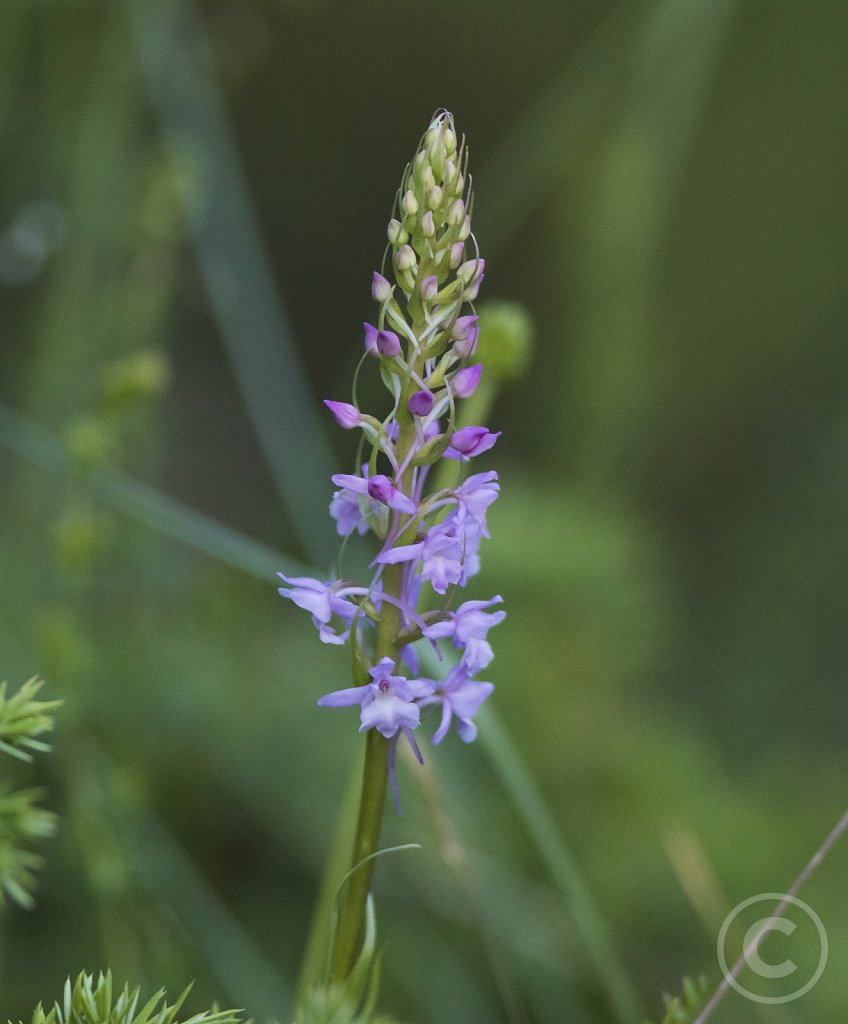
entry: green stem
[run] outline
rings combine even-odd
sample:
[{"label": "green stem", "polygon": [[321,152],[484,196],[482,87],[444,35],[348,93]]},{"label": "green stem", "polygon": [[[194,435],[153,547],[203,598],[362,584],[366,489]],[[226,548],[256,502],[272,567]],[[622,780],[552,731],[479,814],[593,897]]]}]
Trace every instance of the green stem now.
[{"label": "green stem", "polygon": [[347,885],[347,894],[341,909],[330,965],[330,981],[341,984],[346,980],[357,959],[361,945],[365,910],[373,873],[374,859],[364,860],[376,851],[378,845],[387,783],[389,741],[374,728],[367,732],[365,761],[357,827],[353,847],[352,866],[361,865],[351,876]]},{"label": "green stem", "polygon": [[[340,984],[347,979],[358,957],[362,942],[366,906],[375,862],[371,856],[378,848],[388,777],[388,761],[390,742],[374,728],[367,733],[362,789],[351,863],[353,872],[347,884],[346,895],[341,905],[330,965],[330,981]],[[376,660],[386,657],[397,659],[401,620],[400,611],[395,605],[383,601],[376,634]],[[403,395],[398,412],[400,431],[398,443],[398,456],[402,461],[414,440],[414,428],[411,417],[406,410],[407,394]],[[402,595],[403,565],[386,565],[383,576],[383,593],[399,599]],[[411,493],[412,471],[410,467],[403,475],[401,486],[405,493]],[[407,542],[403,534],[399,543]]]}]

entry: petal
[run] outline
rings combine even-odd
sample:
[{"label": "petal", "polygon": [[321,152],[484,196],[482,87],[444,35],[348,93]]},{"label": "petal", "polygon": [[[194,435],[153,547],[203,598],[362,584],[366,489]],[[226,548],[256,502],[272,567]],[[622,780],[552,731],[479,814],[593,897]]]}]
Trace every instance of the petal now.
[{"label": "petal", "polygon": [[447,638],[453,636],[456,628],[456,623],[451,619],[438,622],[424,628],[422,634],[429,639],[438,639]]},{"label": "petal", "polygon": [[421,556],[424,546],[423,542],[410,545],[403,545],[391,548],[377,556],[376,561],[381,564],[395,564],[403,562],[413,561]]},{"label": "petal", "polygon": [[362,686],[343,689],[338,691],[334,691],[319,698],[317,702],[319,706],[326,707],[345,707],[360,704],[371,688],[371,684],[367,684]]},{"label": "petal", "polygon": [[444,700],[442,717],[440,725],[436,732],[432,738],[433,745],[437,745],[442,742],[450,726],[452,715],[452,710],[449,700]]},{"label": "petal", "polygon": [[359,494],[367,494],[368,488],[368,481],[359,476],[352,474],[336,474],[331,477],[331,481],[337,486]]},{"label": "petal", "polygon": [[490,695],[494,688],[493,684],[489,682],[468,681],[450,695],[449,699],[457,716],[465,720],[470,720],[477,711],[485,699]]}]

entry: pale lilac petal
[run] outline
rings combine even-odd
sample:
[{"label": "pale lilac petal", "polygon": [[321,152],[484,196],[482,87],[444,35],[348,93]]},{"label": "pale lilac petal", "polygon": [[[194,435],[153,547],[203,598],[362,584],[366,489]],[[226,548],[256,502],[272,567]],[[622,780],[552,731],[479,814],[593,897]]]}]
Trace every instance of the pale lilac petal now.
[{"label": "pale lilac petal", "polygon": [[359,704],[370,689],[370,683],[363,686],[353,687],[331,692],[319,698],[317,702],[319,706],[326,707],[345,707]]},{"label": "pale lilac petal", "polygon": [[420,557],[424,547],[424,542],[419,542],[411,545],[403,545],[391,548],[377,556],[376,562],[383,564],[394,564],[411,561]]},{"label": "pale lilac petal", "polygon": [[437,745],[442,742],[449,729],[452,716],[451,706],[449,700],[444,700],[441,723],[432,738],[433,745]]},{"label": "pale lilac petal", "polygon": [[359,476],[352,474],[335,474],[330,478],[337,487],[344,488],[354,493],[363,494],[368,494],[368,481]]}]

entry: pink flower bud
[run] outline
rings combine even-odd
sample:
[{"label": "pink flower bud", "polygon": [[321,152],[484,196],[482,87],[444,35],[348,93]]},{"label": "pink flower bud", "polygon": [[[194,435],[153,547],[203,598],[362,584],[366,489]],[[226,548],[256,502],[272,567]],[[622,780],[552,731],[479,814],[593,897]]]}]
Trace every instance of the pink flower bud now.
[{"label": "pink flower bud", "polygon": [[377,272],[374,272],[372,276],[372,286],[371,290],[373,299],[381,304],[386,301],[391,297],[392,291],[392,287],[386,278]]},{"label": "pink flower bud", "polygon": [[461,398],[466,398],[471,396],[477,388],[480,380],[483,367],[480,363],[464,368],[457,372],[453,379],[451,386],[455,396]]},{"label": "pink flower bud", "polygon": [[361,415],[358,409],[349,403],[340,402],[328,400],[324,400],[324,404],[326,405],[333,415],[340,427],[344,429],[352,429],[358,427],[362,423]]}]

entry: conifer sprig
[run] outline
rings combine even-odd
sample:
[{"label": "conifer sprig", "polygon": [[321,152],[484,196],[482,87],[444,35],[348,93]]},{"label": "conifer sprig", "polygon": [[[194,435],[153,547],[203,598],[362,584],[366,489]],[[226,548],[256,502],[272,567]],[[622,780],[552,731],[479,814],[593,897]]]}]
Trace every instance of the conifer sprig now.
[{"label": "conifer sprig", "polygon": [[140,988],[131,991],[127,984],[115,998],[111,972],[100,973],[95,982],[94,976],[82,972],[72,984],[69,978],[66,983],[62,1003],[57,1003],[47,1012],[40,1003],[32,1015],[31,1024],[240,1024],[239,1012],[232,1010],[221,1011],[209,1010],[178,1021],[178,1014],[190,990],[189,985],[172,1005],[167,1002],[164,990],[159,990],[147,1002],[140,1006]]}]

